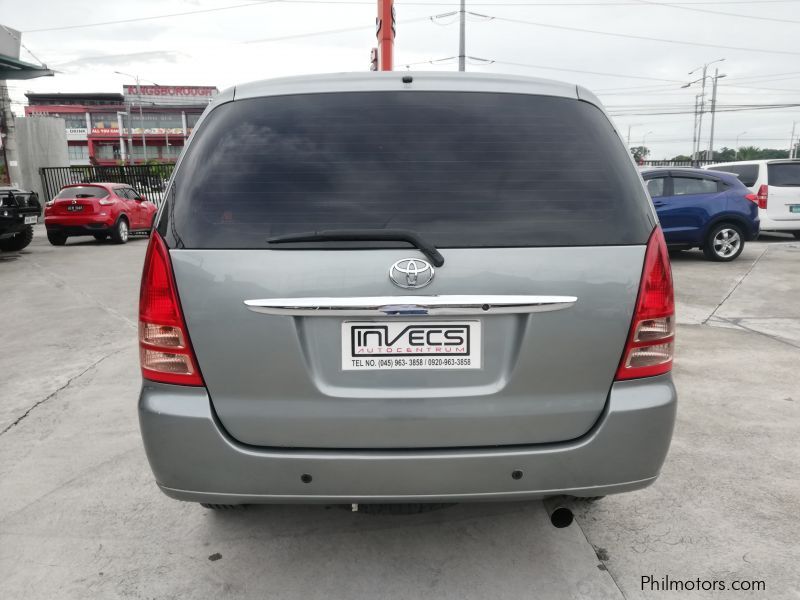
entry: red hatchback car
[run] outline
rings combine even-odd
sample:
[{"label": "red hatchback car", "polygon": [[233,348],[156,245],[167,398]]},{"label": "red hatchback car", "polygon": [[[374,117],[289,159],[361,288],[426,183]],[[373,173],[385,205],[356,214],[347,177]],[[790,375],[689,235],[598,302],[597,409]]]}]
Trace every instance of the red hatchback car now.
[{"label": "red hatchback car", "polygon": [[115,243],[126,243],[130,233],[147,233],[151,229],[157,209],[156,205],[150,202],[127,184],[109,183],[86,183],[65,186],[45,207],[44,220],[48,239],[52,245],[64,245],[68,237],[92,235],[100,241],[110,236]]}]

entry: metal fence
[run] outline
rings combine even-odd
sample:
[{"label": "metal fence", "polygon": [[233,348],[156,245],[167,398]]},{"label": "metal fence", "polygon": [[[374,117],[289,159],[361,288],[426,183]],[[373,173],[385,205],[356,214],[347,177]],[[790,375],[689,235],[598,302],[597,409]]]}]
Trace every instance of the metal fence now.
[{"label": "metal fence", "polygon": [[719,160],[715,161],[709,160],[684,161],[664,160],[645,160],[640,162],[640,166],[653,167],[701,167],[705,165],[712,164],[719,162],[725,162]]},{"label": "metal fence", "polygon": [[103,182],[124,183],[129,185],[145,196],[153,203],[160,205],[163,200],[167,182],[174,168],[174,164],[170,163],[162,164],[113,166],[46,167],[39,170],[45,195],[43,203],[53,198],[63,186],[78,183]]}]

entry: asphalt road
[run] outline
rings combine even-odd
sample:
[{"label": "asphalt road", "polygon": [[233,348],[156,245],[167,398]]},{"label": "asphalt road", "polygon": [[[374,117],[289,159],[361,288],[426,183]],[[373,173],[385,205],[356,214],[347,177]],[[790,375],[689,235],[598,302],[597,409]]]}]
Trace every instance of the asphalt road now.
[{"label": "asphalt road", "polygon": [[[575,506],[577,521],[567,529],[553,529],[540,502],[462,505],[416,516],[375,516],[322,506],[268,506],[221,514],[165,498],[154,485],[139,438],[136,411],[139,376],[135,337],[138,282],[146,241],[136,239],[123,246],[79,240],[55,249],[38,230],[33,244],[20,254],[0,254],[0,597],[5,600],[49,598],[316,598],[593,599],[616,598],[800,598],[800,519],[796,518],[800,487],[800,242],[781,237],[749,244],[741,258],[730,264],[707,263],[699,252],[685,252],[673,259],[678,305],[678,345],[675,376],[681,398],[673,446],[659,482],[646,490]],[[643,575],[676,580],[764,581],[766,592],[660,592],[641,585]]]}]

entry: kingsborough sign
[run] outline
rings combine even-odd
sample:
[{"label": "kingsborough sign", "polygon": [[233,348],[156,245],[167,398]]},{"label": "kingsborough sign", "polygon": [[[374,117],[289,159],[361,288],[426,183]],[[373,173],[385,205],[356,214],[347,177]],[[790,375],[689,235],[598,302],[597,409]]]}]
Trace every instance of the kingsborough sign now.
[{"label": "kingsborough sign", "polygon": [[143,85],[139,88],[134,84],[123,86],[125,102],[138,103],[169,104],[178,104],[195,105],[208,103],[219,91],[215,86],[177,86]]}]

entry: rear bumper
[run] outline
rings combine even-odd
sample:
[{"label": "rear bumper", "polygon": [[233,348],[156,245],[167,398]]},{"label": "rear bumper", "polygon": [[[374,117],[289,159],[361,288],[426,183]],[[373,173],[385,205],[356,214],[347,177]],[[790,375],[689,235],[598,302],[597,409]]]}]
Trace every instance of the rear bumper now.
[{"label": "rear bumper", "polygon": [[[243,446],[229,437],[214,416],[206,390],[145,382],[139,400],[139,419],[146,452],[159,487],[169,496],[181,500],[215,503],[355,503],[525,500],[553,495],[596,496],[635,490],[651,484],[658,476],[670,444],[678,399],[670,375],[614,384],[605,411],[592,430],[578,440],[555,444],[494,448],[413,450],[294,450]],[[511,478],[515,469],[524,472],[520,479]],[[312,477],[308,484],[300,480],[304,473]]]},{"label": "rear bumper", "polygon": [[91,235],[97,233],[107,233],[114,229],[115,221],[114,217],[110,215],[101,215],[73,215],[45,216],[45,224],[47,231],[72,236]]},{"label": "rear bumper", "polygon": [[796,231],[800,230],[800,218],[781,220],[775,220],[766,217],[762,214],[760,218],[761,225],[760,228],[761,231]]},{"label": "rear bumper", "polygon": [[18,209],[16,208],[0,208],[0,239],[10,237],[22,231],[31,226],[31,224],[26,225],[24,221],[26,217],[38,217],[38,210],[33,208]]}]

